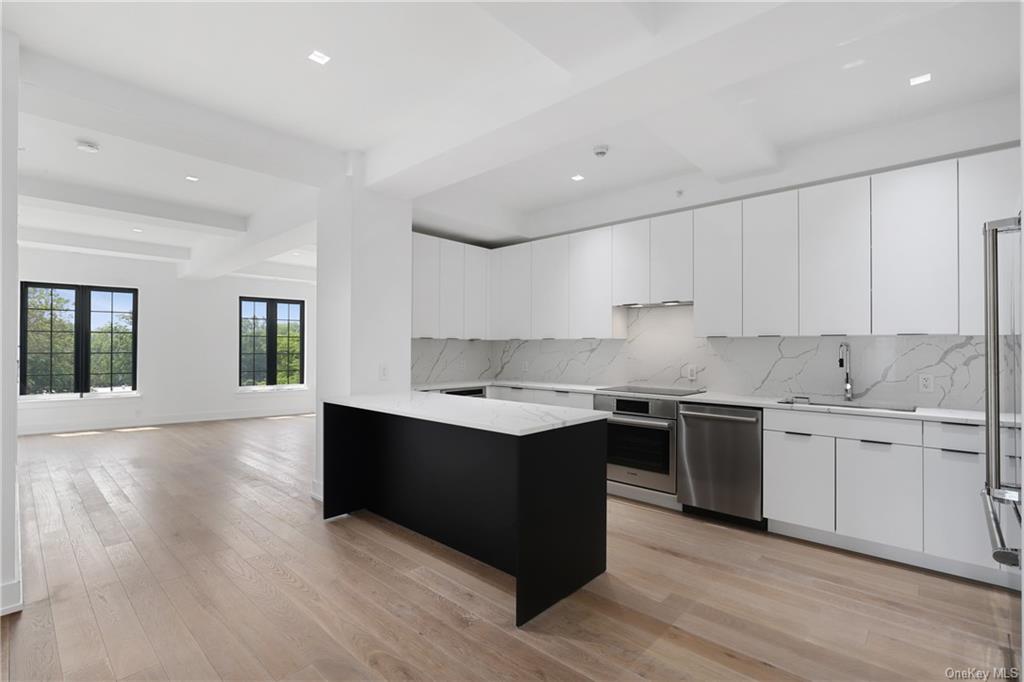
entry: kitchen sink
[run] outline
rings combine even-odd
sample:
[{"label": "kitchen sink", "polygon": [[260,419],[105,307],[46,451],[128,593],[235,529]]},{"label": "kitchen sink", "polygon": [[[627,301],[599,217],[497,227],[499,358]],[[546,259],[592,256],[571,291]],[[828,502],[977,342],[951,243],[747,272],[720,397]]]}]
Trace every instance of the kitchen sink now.
[{"label": "kitchen sink", "polygon": [[835,400],[817,400],[798,396],[780,400],[779,404],[804,405],[826,407],[851,408],[858,409],[878,409],[905,412],[915,412],[918,407],[898,404],[849,401]]}]

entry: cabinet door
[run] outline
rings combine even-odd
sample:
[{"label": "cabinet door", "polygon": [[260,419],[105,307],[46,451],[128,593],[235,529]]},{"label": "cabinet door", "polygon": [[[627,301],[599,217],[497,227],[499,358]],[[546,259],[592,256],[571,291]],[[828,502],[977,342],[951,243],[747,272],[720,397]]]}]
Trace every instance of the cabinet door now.
[{"label": "cabinet door", "polygon": [[537,338],[568,338],[569,332],[569,236],[560,236],[532,242],[532,327],[531,336]]},{"label": "cabinet door", "polygon": [[[1019,147],[959,159],[959,334],[964,335],[984,335],[984,256],[982,226],[986,222],[1016,215],[1021,209],[1021,151]],[[1017,318],[1012,309],[1015,275],[1019,276],[1020,248],[1020,233],[1007,233],[999,236],[1000,306],[1000,329],[1003,334],[1011,333],[1010,321]]]},{"label": "cabinet door", "polygon": [[483,248],[465,245],[464,308],[464,337],[470,339],[483,339],[488,337],[488,316],[489,266],[488,250]]},{"label": "cabinet door", "polygon": [[831,437],[797,433],[765,431],[763,435],[763,513],[766,518],[831,532],[835,531],[835,439]]},{"label": "cabinet door", "polygon": [[439,260],[440,264],[439,281],[439,337],[444,338],[462,338],[464,334],[465,274],[464,244],[447,240],[439,240]]},{"label": "cabinet door", "polygon": [[439,336],[439,272],[440,268],[439,255],[439,239],[413,232],[412,314],[412,337],[417,338],[435,338]]},{"label": "cabinet door", "polygon": [[732,202],[694,210],[694,328],[697,336],[742,336],[742,202]]},{"label": "cabinet door", "polygon": [[798,205],[796,190],[763,196],[743,201],[743,335],[748,336],[789,336],[798,334]]},{"label": "cabinet door", "polygon": [[650,221],[646,219],[613,226],[612,231],[613,254],[612,263],[612,279],[613,305],[641,304],[650,302]]},{"label": "cabinet door", "polygon": [[492,252],[492,307],[491,311],[492,327],[492,337],[498,339],[531,339],[531,271],[532,249],[530,243],[525,243],[497,249]]},{"label": "cabinet door", "polygon": [[958,333],[957,220],[957,167],[955,159],[883,173],[872,177],[872,330],[874,334],[891,335],[902,333],[952,334]]},{"label": "cabinet door", "polygon": [[673,301],[688,302],[693,300],[693,215],[692,211],[678,213],[652,218],[650,222],[650,292],[649,299],[652,304]]},{"label": "cabinet door", "polygon": [[569,235],[569,337],[574,338],[611,338],[613,334],[612,286],[608,274],[611,268],[612,256],[612,228],[606,227],[576,233]]},{"label": "cabinet door", "polygon": [[871,207],[870,180],[864,177],[810,187],[798,191],[799,219],[799,326],[801,335],[847,334],[854,335],[867,335],[871,333]]},{"label": "cabinet door", "polygon": [[924,448],[924,551],[929,554],[997,569],[998,564],[992,560],[986,506],[983,491],[985,480],[985,455],[977,453]]},{"label": "cabinet door", "polygon": [[836,532],[843,535],[917,551],[923,550],[922,534],[923,530],[922,507],[923,488],[922,473],[922,447],[842,439],[836,439]]}]

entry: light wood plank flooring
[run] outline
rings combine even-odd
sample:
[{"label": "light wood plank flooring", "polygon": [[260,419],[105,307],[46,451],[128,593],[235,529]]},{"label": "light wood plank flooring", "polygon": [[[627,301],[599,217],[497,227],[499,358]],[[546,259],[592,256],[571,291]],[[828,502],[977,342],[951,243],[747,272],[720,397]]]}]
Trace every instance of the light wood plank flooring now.
[{"label": "light wood plank flooring", "polygon": [[145,430],[21,438],[20,479],[26,608],[2,620],[3,680],[84,679],[415,679],[419,680],[534,679],[945,679],[945,669],[1014,665],[1020,642],[1020,600],[1008,592],[790,540],[715,524],[615,499],[609,502],[609,572],[521,629],[512,626],[512,578],[366,512],[325,524],[310,494],[314,419],[297,417],[186,424]]}]

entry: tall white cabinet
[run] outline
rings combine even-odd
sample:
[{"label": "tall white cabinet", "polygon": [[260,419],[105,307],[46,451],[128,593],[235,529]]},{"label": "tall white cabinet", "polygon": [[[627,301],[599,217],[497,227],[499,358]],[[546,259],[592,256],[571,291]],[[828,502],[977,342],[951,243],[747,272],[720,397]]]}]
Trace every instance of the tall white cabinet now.
[{"label": "tall white cabinet", "polygon": [[530,335],[534,338],[567,338],[569,334],[569,236],[559,236],[531,242],[531,283],[532,298],[531,311],[531,330]]},{"label": "tall white cabinet", "polygon": [[612,282],[608,276],[612,260],[612,228],[605,227],[572,234],[568,236],[569,308],[569,337],[574,338],[609,338],[615,335],[612,302]]},{"label": "tall white cabinet", "polygon": [[613,305],[639,304],[650,302],[650,220],[645,219],[612,226],[612,279]]},{"label": "tall white cabinet", "polygon": [[464,255],[465,262],[464,273],[464,337],[470,339],[483,339],[488,337],[489,279],[489,250],[481,247],[466,245]]},{"label": "tall white cabinet", "polygon": [[798,335],[798,199],[795,190],[744,200],[742,217],[743,263],[742,329],[745,336],[784,336]]},{"label": "tall white cabinet", "polygon": [[871,334],[871,199],[870,178],[863,177],[798,189],[799,229],[798,263],[799,267],[799,334],[807,336],[840,334],[865,335]]},{"label": "tall white cabinet", "polygon": [[465,267],[465,246],[457,242],[446,240],[439,240],[439,311],[438,336],[442,338],[464,338]]},{"label": "tall white cabinet", "polygon": [[658,303],[673,302],[692,302],[693,295],[693,211],[686,211],[655,217],[650,220],[650,246],[649,250],[650,272],[650,287],[648,299],[642,302]]},{"label": "tall white cabinet", "polygon": [[[958,185],[959,195],[959,330],[961,335],[980,335],[984,333],[984,256],[982,227],[985,222],[1015,216],[1021,209],[1021,151],[1019,147],[1006,149],[959,159]],[[1000,308],[1000,321],[1001,333],[1010,333],[1012,322],[1020,316],[1017,307],[1021,303],[1011,295],[1020,272],[1020,233],[1006,233],[999,236]]]},{"label": "tall white cabinet", "polygon": [[532,247],[530,243],[524,243],[493,250],[491,254],[491,334],[494,339],[531,339],[532,311],[531,291],[532,281]]},{"label": "tall white cabinet", "polygon": [[956,334],[958,330],[958,282],[954,274],[957,270],[957,161],[949,160],[872,176],[872,332],[879,335],[912,334]]},{"label": "tall white cabinet", "polygon": [[412,276],[412,336],[416,338],[435,338],[439,336],[439,316],[440,294],[439,290],[440,256],[439,239],[413,232],[412,239],[413,271]]},{"label": "tall white cabinet", "polygon": [[732,202],[694,210],[694,324],[696,336],[742,336],[743,255],[742,234],[742,202]]}]

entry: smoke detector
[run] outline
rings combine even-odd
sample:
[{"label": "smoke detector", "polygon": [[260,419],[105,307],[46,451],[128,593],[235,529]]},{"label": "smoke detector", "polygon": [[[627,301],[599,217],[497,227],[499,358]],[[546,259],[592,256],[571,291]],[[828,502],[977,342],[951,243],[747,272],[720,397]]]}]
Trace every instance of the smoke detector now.
[{"label": "smoke detector", "polygon": [[100,148],[98,144],[94,142],[80,139],[81,140],[76,140],[76,149],[82,152],[93,154],[100,152]]},{"label": "smoke detector", "polygon": [[594,155],[598,158],[604,158],[608,154],[609,150],[609,145],[596,145],[593,149]]}]

